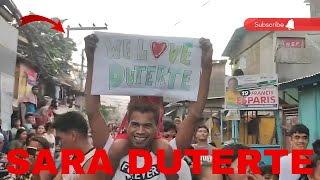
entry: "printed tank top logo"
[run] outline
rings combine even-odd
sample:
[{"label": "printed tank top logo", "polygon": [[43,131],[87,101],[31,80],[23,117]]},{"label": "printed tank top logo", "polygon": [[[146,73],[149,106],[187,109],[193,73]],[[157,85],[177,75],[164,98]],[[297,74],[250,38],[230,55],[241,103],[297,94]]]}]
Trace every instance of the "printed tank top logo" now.
[{"label": "printed tank top logo", "polygon": [[212,161],[212,156],[210,155],[206,156],[201,156],[201,162],[206,162],[211,163]]},{"label": "printed tank top logo", "polygon": [[126,174],[126,180],[146,180],[151,179],[155,177],[160,175],[160,173],[156,166],[157,165],[152,165],[152,166],[149,172],[142,174],[129,174],[129,163],[125,161],[121,164],[120,169],[120,171]]}]

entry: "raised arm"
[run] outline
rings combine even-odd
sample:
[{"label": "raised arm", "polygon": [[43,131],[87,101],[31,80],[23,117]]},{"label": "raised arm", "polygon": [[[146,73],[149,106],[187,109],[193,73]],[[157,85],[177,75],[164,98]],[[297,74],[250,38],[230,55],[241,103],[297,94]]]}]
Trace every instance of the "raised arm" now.
[{"label": "raised arm", "polygon": [[86,89],[86,110],[88,115],[89,123],[91,130],[93,138],[93,144],[96,148],[101,149],[104,147],[109,137],[110,132],[109,131],[103,116],[101,115],[100,110],[100,96],[98,95],[91,95],[91,90],[93,73],[94,53],[98,39],[95,35],[90,35],[86,37],[85,38],[85,50],[87,58],[87,68]]},{"label": "raised arm", "polygon": [[208,39],[205,39],[201,38],[200,41],[201,46],[202,50],[202,56],[201,60],[202,72],[201,72],[199,88],[198,94],[197,101],[193,102],[190,107],[187,115],[186,119],[183,120],[180,127],[181,130],[177,132],[176,141],[178,149],[184,150],[189,148],[192,141],[193,133],[201,118],[201,116],[205,106],[207,100],[210,82],[210,78],[212,70],[212,55],[213,51],[212,49],[212,45]]}]

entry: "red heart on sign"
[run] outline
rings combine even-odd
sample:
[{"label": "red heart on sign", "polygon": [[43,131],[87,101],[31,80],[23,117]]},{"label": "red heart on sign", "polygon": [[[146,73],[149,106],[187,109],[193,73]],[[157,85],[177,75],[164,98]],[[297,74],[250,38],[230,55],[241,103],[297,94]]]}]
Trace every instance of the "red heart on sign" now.
[{"label": "red heart on sign", "polygon": [[159,58],[166,50],[167,48],[167,44],[164,42],[152,42],[152,51],[155,58]]}]

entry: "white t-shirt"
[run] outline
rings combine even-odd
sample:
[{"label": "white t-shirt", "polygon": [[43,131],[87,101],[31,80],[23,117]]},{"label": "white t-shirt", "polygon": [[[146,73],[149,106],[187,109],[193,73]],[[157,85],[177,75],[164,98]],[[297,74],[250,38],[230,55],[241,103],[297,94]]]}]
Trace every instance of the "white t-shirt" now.
[{"label": "white t-shirt", "polygon": [[[157,160],[156,155],[152,152],[150,152],[150,153],[152,157],[152,169],[148,172],[144,174],[130,174],[128,173],[129,169],[129,165],[128,163],[129,159],[128,155],[124,157],[120,160],[120,164],[114,175],[113,180],[166,180],[166,178],[164,174],[160,173],[156,166],[157,162]],[[182,180],[192,180],[191,175],[190,169],[184,160],[181,160],[181,168],[179,172],[178,171],[179,179]],[[110,134],[109,137],[105,146],[104,149],[108,152],[113,142],[113,138]],[[143,167],[144,163],[144,158],[142,157],[137,157],[137,167]],[[169,142],[171,146],[173,149],[177,149],[176,140],[174,139]]]},{"label": "white t-shirt", "polygon": [[[286,156],[281,157],[280,160],[280,169],[279,180],[298,180],[300,178],[301,174],[293,174],[292,171],[292,155],[291,153]],[[303,168],[303,165],[300,165],[301,168]]]},{"label": "white t-shirt", "polygon": [[43,137],[46,138],[50,145],[50,150],[53,155],[54,155],[55,151],[55,136],[52,134],[44,133]]}]

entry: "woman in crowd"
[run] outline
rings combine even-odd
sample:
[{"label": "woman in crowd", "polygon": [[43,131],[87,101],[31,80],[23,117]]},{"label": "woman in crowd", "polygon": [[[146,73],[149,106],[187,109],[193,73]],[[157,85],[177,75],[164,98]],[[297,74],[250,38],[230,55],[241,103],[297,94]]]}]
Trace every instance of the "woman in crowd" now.
[{"label": "woman in crowd", "polygon": [[57,102],[56,100],[52,100],[51,98],[46,96],[45,98],[46,104],[42,107],[37,110],[36,124],[39,125],[44,125],[48,122],[53,122],[53,120],[54,116],[53,111],[57,109]]},{"label": "woman in crowd", "polygon": [[16,118],[13,118],[11,122],[11,136],[12,138],[16,136],[17,130],[23,128],[24,130],[24,127],[20,124],[22,124],[20,119]]},{"label": "woman in crowd", "polygon": [[50,150],[53,156],[55,153],[55,141],[56,143],[55,136],[55,130],[56,129],[52,128],[52,122],[48,122],[45,126],[45,131],[46,131],[43,135],[44,138],[49,142],[50,146]]},{"label": "woman in crowd", "polygon": [[36,132],[35,136],[43,136],[45,132],[45,128],[44,125],[40,125],[36,128]]},{"label": "woman in crowd", "polygon": [[27,131],[24,129],[18,129],[15,137],[13,141],[10,142],[9,146],[9,150],[18,149],[23,149],[25,146],[27,138]]}]

